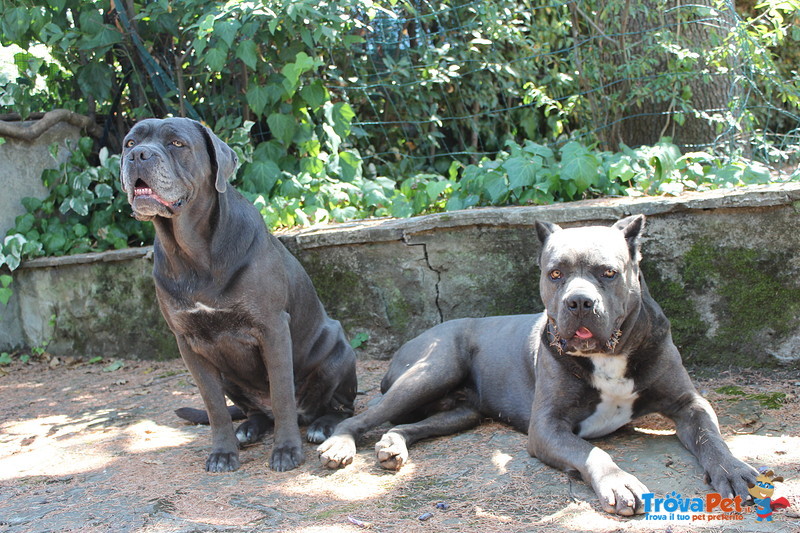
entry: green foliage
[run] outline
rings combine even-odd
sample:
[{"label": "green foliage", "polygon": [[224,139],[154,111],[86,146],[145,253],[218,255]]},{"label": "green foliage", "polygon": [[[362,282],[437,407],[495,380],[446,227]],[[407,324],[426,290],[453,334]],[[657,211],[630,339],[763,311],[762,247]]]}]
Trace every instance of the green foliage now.
[{"label": "green foliage", "polygon": [[761,165],[743,160],[726,162],[710,154],[698,152],[682,155],[676,146],[665,140],[655,146],[633,149],[625,147],[619,152],[607,152],[597,151],[574,141],[567,142],[557,151],[528,140],[521,146],[509,140],[506,151],[501,152],[493,159],[486,158],[479,163],[465,167],[461,180],[452,184],[453,190],[446,203],[447,211],[476,206],[497,205],[546,204],[602,196],[676,194],[688,190],[704,190],[769,182],[769,172]]},{"label": "green foliage", "polygon": [[[7,0],[0,18],[0,44],[21,46],[14,58],[18,76],[0,75],[0,106],[27,114],[30,110],[64,107],[83,113],[118,114],[130,119],[171,114],[201,118],[236,151],[242,163],[234,183],[257,206],[270,228],[383,216],[405,216],[486,205],[540,204],[609,195],[663,194],[764,182],[770,177],[764,168],[735,157],[724,160],[709,152],[682,153],[668,141],[631,149],[620,142],[628,109],[640,110],[654,102],[670,117],[668,132],[696,116],[691,78],[715,79],[737,60],[735,73],[750,68],[757,78],[785,79],[787,74],[776,66],[776,51],[800,34],[792,29],[794,1],[768,0],[748,8],[747,22],[725,27],[733,12],[695,4],[665,11],[650,1],[555,3],[538,0],[499,0],[492,2],[443,2],[347,0],[329,3],[314,0],[239,2],[187,1],[178,8],[166,0],[123,3],[130,11],[114,11],[106,1],[59,0],[34,6],[20,0]],[[116,178],[118,158],[101,150],[99,167],[90,166],[90,142],[83,139],[68,163],[42,176],[51,193],[46,200],[24,199],[26,210],[1,245],[0,264],[14,270],[23,258],[116,248],[152,241],[152,227],[132,220]],[[796,107],[799,93],[791,83],[771,84],[762,91]],[[719,22],[700,44],[683,39],[699,19]],[[755,114],[733,124],[712,116],[715,124],[743,133],[759,119]],[[8,284],[0,286],[0,302],[10,294]]]},{"label": "green foliage", "polygon": [[745,393],[739,386],[724,386],[715,389],[715,392],[732,397],[728,400],[745,399],[757,401],[760,405],[768,409],[780,409],[787,400],[787,393],[779,392]]},{"label": "green foliage", "polygon": [[[529,141],[521,145],[509,140],[504,151],[462,169],[458,163],[452,163],[447,176],[419,173],[398,183],[385,177],[366,179],[347,151],[322,160],[306,159],[295,174],[281,168],[272,160],[275,141],[264,142],[254,150],[247,142],[249,124],[233,130],[229,142],[247,165],[268,167],[263,173],[245,173],[236,184],[256,206],[270,229],[383,216],[402,217],[482,206],[544,204],[604,196],[673,194],[769,182],[771,176],[765,167],[746,160],[724,161],[708,153],[696,152],[682,155],[677,147],[666,140],[652,147],[624,148],[619,152],[601,152],[571,140],[557,150]],[[119,156],[109,156],[101,150],[99,167],[88,164],[91,141],[84,137],[70,157],[58,170],[45,170],[41,180],[52,190],[45,200],[27,198],[22,201],[28,212],[16,218],[16,226],[9,231],[0,250],[0,263],[15,271],[22,260],[45,255],[62,255],[143,245],[153,242],[153,226],[131,218],[126,196],[121,190],[118,177]],[[6,304],[11,294],[11,276],[0,276],[0,303]]]},{"label": "green foliage", "polygon": [[360,347],[369,340],[369,334],[365,332],[360,332],[353,337],[350,342],[352,348],[356,349]]},{"label": "green foliage", "polygon": [[103,372],[113,372],[122,369],[124,366],[124,362],[120,360],[117,360],[103,367]]},{"label": "green foliage", "polygon": [[56,169],[44,170],[41,180],[51,193],[43,200],[25,197],[22,202],[27,212],[17,217],[15,226],[8,232],[0,249],[0,266],[5,265],[12,271],[18,267],[21,260],[46,255],[63,255],[138,246],[152,241],[153,231],[152,226],[141,223],[131,218],[126,196],[122,191],[119,181],[119,155],[108,155],[107,149],[100,150],[98,166],[89,163],[93,142],[88,138],[82,138],[73,148],[69,158]]},{"label": "green foliage", "polygon": [[13,280],[13,278],[9,275],[0,275],[0,303],[6,306],[12,295],[13,291],[9,288]]}]

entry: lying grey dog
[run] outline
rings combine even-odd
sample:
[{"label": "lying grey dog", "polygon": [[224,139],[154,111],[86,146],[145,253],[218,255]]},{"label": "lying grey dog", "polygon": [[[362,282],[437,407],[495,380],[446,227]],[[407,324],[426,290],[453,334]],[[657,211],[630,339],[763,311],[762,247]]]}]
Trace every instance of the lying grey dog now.
[{"label": "lying grey dog", "polygon": [[[203,125],[190,119],[174,118],[161,120],[147,119],[136,124],[124,139],[120,178],[136,219],[153,221],[156,232],[153,273],[161,312],[175,336],[183,359],[199,388],[211,427],[212,449],[205,466],[210,472],[235,471],[239,466],[238,445],[258,441],[274,423],[274,446],[269,466],[278,472],[295,468],[304,461],[299,424],[309,424],[307,440],[319,443],[329,436],[338,422],[353,414],[356,389],[355,356],[338,321],[329,319],[304,268],[268,230],[256,208],[226,183],[237,167],[236,153]],[[226,396],[248,419],[234,431]]]},{"label": "lying grey dog", "polygon": [[724,495],[748,495],[747,483],[754,481],[757,471],[731,455],[719,432],[716,416],[708,402],[696,392],[672,340],[669,322],[648,291],[639,268],[639,243],[645,216],[628,217],[609,227],[562,228],[548,223],[537,223],[536,230],[542,243],[540,292],[547,311],[541,314],[453,320],[434,327],[398,349],[380,386],[384,395],[374,407],[341,423],[318,449],[322,464],[332,469],[352,463],[358,436],[387,420],[399,425],[389,430],[375,446],[379,462],[388,469],[399,469],[408,459],[407,447],[422,438],[445,435],[471,428],[487,417],[505,422],[528,435],[528,453],[557,468],[577,472],[592,486],[605,511],[625,515],[643,512],[642,496],[648,490],[637,478],[618,467],[608,454],[585,440],[609,434],[636,417],[657,411],[675,420],[679,440],[697,457],[714,489]]}]

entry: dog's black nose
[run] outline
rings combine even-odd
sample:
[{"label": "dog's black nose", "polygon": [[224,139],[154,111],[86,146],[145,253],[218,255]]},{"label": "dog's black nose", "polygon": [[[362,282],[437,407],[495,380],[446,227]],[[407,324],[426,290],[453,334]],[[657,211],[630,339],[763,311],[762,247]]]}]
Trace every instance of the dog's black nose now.
[{"label": "dog's black nose", "polygon": [[146,147],[142,146],[137,146],[130,151],[128,155],[129,159],[133,161],[137,160],[145,161],[151,158],[153,154],[152,150]]},{"label": "dog's black nose", "polygon": [[577,294],[572,294],[565,299],[565,304],[571,313],[579,317],[583,316],[587,313],[592,312],[595,306],[595,300],[588,295],[579,293]]}]

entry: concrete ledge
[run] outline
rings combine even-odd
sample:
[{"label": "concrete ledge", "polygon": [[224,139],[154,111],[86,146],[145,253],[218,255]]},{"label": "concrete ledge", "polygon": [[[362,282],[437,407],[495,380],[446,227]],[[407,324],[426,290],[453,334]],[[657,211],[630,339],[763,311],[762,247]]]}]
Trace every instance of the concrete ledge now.
[{"label": "concrete ledge", "polygon": [[[278,235],[307,268],[330,315],[342,321],[350,336],[367,334],[361,356],[387,358],[403,342],[438,322],[459,317],[535,312],[542,309],[538,296],[538,242],[532,227],[537,218],[568,226],[611,222],[627,214],[648,214],[643,266],[650,289],[672,321],[675,338],[687,362],[759,365],[800,359],[800,234],[797,230],[800,183],[682,195],[674,198],[603,199],[545,206],[476,209],[404,219],[383,219],[309,228]],[[151,279],[151,248],[27,261],[15,274],[24,344],[37,345],[52,339],[49,349],[55,353],[160,359],[177,355],[175,344],[158,311]]]},{"label": "concrete ledge", "polygon": [[736,208],[764,208],[787,205],[800,200],[800,183],[758,186],[701,193],[689,193],[676,197],[606,198],[540,206],[495,207],[477,208],[456,212],[434,214],[404,219],[378,219],[308,228],[284,233],[279,236],[286,242],[303,249],[335,245],[370,243],[400,240],[406,235],[435,230],[484,225],[504,226],[532,226],[534,221],[538,219],[560,224],[587,221],[612,221],[631,214],[660,215],[698,210]]}]

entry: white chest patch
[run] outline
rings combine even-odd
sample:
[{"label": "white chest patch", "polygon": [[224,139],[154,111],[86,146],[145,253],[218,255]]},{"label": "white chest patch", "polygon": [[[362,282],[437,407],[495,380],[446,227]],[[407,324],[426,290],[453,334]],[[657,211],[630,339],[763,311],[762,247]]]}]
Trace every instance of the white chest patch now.
[{"label": "white chest patch", "polygon": [[631,420],[633,411],[633,403],[638,398],[638,394],[634,392],[634,380],[625,377],[627,358],[618,356],[595,355],[591,357],[594,364],[594,369],[591,379],[591,385],[600,392],[600,401],[595,407],[594,413],[580,423],[578,435],[583,438],[594,438],[609,434]]}]

